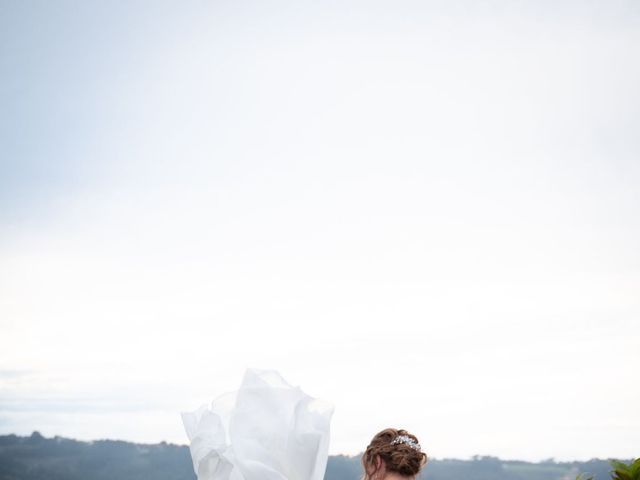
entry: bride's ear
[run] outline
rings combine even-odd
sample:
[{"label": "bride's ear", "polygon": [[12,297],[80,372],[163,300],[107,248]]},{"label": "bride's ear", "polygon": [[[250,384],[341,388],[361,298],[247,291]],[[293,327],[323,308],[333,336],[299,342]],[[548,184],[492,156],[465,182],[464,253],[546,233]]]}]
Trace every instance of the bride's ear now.
[{"label": "bride's ear", "polygon": [[372,463],[368,466],[367,465],[366,471],[368,475],[372,475],[380,471],[381,466],[383,462],[380,456],[376,455],[374,458]]},{"label": "bride's ear", "polygon": [[385,471],[386,467],[386,465],[384,461],[380,456],[381,455],[376,455],[375,464],[375,470],[376,472],[381,471]]}]

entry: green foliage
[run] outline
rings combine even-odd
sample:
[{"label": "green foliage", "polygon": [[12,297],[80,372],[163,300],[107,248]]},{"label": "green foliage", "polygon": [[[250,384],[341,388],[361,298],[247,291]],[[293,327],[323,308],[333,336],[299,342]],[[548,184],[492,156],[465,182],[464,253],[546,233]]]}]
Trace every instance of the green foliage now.
[{"label": "green foliage", "polygon": [[576,478],[576,480],[594,480],[594,478],[592,475],[588,475],[583,473],[580,473]]},{"label": "green foliage", "polygon": [[[618,460],[610,460],[609,463],[614,468],[610,472],[612,480],[640,480],[640,458],[632,460],[627,464]],[[595,477],[591,475],[587,476],[581,473],[576,478],[576,480],[593,480]]]},{"label": "green foliage", "polygon": [[640,480],[640,457],[639,459],[633,460],[628,464],[615,460],[611,460],[610,462],[613,469],[611,473],[613,480]]}]

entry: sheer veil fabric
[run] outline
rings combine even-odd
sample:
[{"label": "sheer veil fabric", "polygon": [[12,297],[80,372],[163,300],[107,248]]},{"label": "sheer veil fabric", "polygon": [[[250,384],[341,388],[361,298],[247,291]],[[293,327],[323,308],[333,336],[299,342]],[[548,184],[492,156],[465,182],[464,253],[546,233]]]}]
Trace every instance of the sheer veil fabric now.
[{"label": "sheer veil fabric", "polygon": [[311,397],[296,386],[290,386],[276,370],[246,369],[240,389],[222,395],[215,399],[210,407],[203,405],[195,411],[181,413],[183,423],[190,442],[190,451],[195,472],[199,480],[322,480],[326,469],[330,435],[330,422],[335,408],[331,403]]}]

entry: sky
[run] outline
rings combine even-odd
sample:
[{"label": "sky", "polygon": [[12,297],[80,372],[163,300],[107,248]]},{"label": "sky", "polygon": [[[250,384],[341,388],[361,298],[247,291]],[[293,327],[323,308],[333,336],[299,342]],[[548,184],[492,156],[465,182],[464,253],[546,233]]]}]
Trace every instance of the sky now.
[{"label": "sky", "polygon": [[334,405],[329,453],[358,454],[377,431],[392,425],[415,433],[429,456],[467,458],[476,454],[528,460],[636,457],[640,448],[640,192],[640,6],[634,1],[213,1],[0,1],[0,433],[59,435],[76,438],[188,443],[179,415],[238,387],[246,367],[277,370],[290,383]]}]

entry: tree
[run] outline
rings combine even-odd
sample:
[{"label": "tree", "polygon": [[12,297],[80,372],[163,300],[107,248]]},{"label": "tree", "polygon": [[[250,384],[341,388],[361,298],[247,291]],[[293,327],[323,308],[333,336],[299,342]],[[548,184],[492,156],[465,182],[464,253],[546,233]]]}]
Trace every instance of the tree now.
[{"label": "tree", "polygon": [[[640,480],[640,458],[629,461],[629,465],[617,460],[610,460],[610,465],[614,468],[610,472],[612,480]],[[594,480],[594,477],[590,475],[588,476],[581,473],[576,478],[576,480]]]}]

